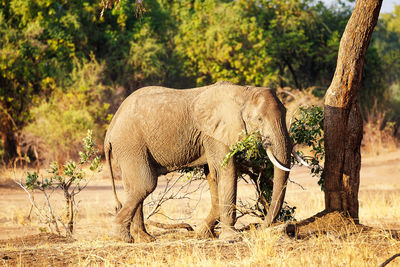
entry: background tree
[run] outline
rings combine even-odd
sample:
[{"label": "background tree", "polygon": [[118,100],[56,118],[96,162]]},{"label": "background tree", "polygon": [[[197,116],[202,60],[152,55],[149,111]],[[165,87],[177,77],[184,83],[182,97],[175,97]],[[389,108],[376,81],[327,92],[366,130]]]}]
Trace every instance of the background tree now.
[{"label": "background tree", "polygon": [[[335,69],[340,37],[351,14],[351,8],[340,1],[329,7],[324,3],[311,0],[267,0],[234,1],[230,0],[183,1],[149,0],[142,1],[130,0],[105,2],[119,2],[119,8],[106,11],[101,18],[102,5],[99,0],[12,0],[0,2],[0,120],[0,157],[7,161],[15,159],[18,142],[28,133],[42,145],[49,155],[74,155],[87,126],[93,128],[95,137],[102,138],[107,121],[125,97],[138,88],[147,85],[162,85],[178,88],[189,88],[226,80],[238,83],[261,86],[282,87],[288,86],[312,91],[314,95],[322,97],[329,86]],[[383,16],[374,40],[365,57],[365,65],[360,96],[362,112],[367,113],[376,101],[381,111],[390,108],[391,112],[387,112],[385,121],[400,120],[400,90],[397,76],[395,55],[400,34],[396,27],[398,18],[397,11],[387,16]],[[138,7],[145,12],[142,16],[135,15]],[[68,146],[56,140],[68,140]]]},{"label": "background tree", "polygon": [[[14,158],[19,144],[18,136],[23,132],[35,135],[49,152],[58,151],[59,155],[74,154],[79,144],[79,136],[85,133],[88,127],[93,128],[97,137],[102,137],[108,109],[111,103],[111,111],[120,103],[120,99],[138,87],[148,84],[156,84],[162,82],[166,76],[168,56],[165,41],[172,39],[165,34],[170,24],[164,23],[169,16],[164,15],[157,1],[147,1],[152,5],[148,12],[149,16],[142,19],[138,18],[131,12],[134,1],[124,1],[120,8],[100,18],[101,6],[96,0],[62,1],[53,0],[14,0],[0,3],[0,90],[0,134],[2,141],[0,147],[0,154],[6,162]],[[57,147],[60,139],[70,146],[62,145]]]},{"label": "background tree", "polygon": [[[385,89],[382,93],[383,99],[380,103],[385,105],[387,110],[387,120],[397,121],[397,131],[398,131],[400,116],[400,71],[399,73],[400,65],[400,5],[394,5],[394,13],[381,14],[372,38],[372,45],[376,50],[381,64],[382,74],[380,77],[384,80]],[[366,68],[369,68],[368,59],[366,63]]]}]

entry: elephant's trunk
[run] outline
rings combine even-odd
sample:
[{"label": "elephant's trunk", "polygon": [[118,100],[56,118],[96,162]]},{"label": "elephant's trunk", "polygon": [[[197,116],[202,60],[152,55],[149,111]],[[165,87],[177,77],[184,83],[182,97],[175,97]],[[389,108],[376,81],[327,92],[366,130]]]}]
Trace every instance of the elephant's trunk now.
[{"label": "elephant's trunk", "polygon": [[[273,189],[271,201],[265,221],[266,226],[270,226],[276,218],[282,206],[284,199],[286,188],[287,181],[289,176],[289,172],[281,169],[274,165],[274,170]],[[290,139],[285,126],[282,127],[282,132],[276,134],[272,141],[272,152],[278,162],[286,168],[290,168],[290,156],[292,149]]]}]

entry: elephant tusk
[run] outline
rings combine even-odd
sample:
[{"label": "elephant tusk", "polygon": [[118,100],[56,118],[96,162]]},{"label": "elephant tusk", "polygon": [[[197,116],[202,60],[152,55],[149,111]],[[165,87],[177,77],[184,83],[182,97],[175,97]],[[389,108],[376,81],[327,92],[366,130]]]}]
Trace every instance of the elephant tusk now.
[{"label": "elephant tusk", "polygon": [[272,163],[277,167],[282,170],[285,171],[289,172],[291,170],[281,165],[277,160],[273,154],[270,147],[268,147],[266,151],[267,153],[267,155]]},{"label": "elephant tusk", "polygon": [[305,166],[310,167],[310,165],[303,159],[298,155],[294,148],[293,147],[292,153],[296,160],[301,163],[301,164]]}]

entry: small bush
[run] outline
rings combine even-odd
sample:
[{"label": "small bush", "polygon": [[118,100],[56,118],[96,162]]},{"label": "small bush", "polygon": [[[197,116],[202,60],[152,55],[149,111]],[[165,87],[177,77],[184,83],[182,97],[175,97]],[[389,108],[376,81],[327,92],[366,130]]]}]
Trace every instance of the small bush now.
[{"label": "small bush", "polygon": [[[60,224],[64,228],[66,235],[71,236],[76,222],[77,204],[74,197],[81,192],[86,186],[88,182],[85,172],[83,168],[87,165],[92,173],[100,168],[100,157],[96,148],[92,135],[92,131],[89,130],[86,137],[83,140],[83,151],[79,152],[80,162],[68,161],[61,168],[56,160],[51,164],[48,177],[40,176],[37,172],[29,173],[28,171],[25,183],[18,183],[27,193],[35,212],[43,223],[47,225],[51,231],[61,235]],[[57,189],[61,189],[63,193],[66,205],[65,208],[65,213],[63,216],[57,213],[53,207],[55,203],[51,199],[51,194]],[[31,194],[36,191],[42,192],[45,198],[45,205],[40,207]]]}]

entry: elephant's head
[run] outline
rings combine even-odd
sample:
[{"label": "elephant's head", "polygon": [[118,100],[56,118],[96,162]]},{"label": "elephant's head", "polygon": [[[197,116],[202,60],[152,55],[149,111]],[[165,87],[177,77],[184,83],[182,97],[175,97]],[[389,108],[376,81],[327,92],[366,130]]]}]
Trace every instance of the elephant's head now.
[{"label": "elephant's head", "polygon": [[276,95],[274,91],[264,88],[252,87],[248,89],[248,97],[243,110],[242,115],[248,133],[259,131],[263,139],[263,145],[267,152],[268,157],[274,165],[274,180],[273,191],[270,205],[265,222],[268,226],[273,222],[282,206],[286,189],[287,180],[289,175],[290,167],[290,155],[292,150],[292,146],[286,125],[286,109]]},{"label": "elephant's head", "polygon": [[215,85],[200,95],[194,104],[194,111],[199,128],[206,134],[213,137],[229,146],[237,142],[243,130],[248,133],[259,132],[263,138],[263,143],[268,155],[275,166],[274,171],[274,184],[271,204],[269,208],[265,224],[270,225],[276,217],[283,203],[290,166],[290,155],[292,150],[292,146],[287,129],[285,120],[286,110],[283,105],[272,90],[266,88],[254,87],[245,87],[227,83],[221,83]]}]

